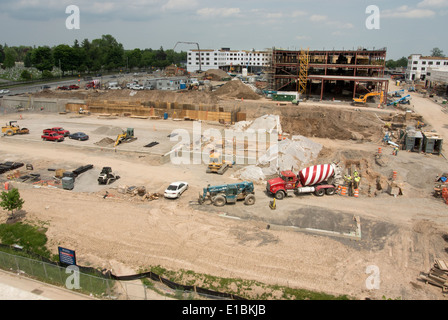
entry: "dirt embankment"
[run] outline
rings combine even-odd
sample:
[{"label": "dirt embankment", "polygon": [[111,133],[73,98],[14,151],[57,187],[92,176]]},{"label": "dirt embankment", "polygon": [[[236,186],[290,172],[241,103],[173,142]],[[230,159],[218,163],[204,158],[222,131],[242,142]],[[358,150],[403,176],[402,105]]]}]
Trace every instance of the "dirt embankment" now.
[{"label": "dirt embankment", "polygon": [[294,110],[290,109],[282,111],[281,123],[283,131],[293,135],[301,135],[309,137],[327,138],[341,140],[353,140],[374,142],[379,140],[382,134],[381,123],[374,114],[368,113],[363,113],[353,110],[344,110],[332,108],[318,108],[311,106],[304,106],[299,109]]}]

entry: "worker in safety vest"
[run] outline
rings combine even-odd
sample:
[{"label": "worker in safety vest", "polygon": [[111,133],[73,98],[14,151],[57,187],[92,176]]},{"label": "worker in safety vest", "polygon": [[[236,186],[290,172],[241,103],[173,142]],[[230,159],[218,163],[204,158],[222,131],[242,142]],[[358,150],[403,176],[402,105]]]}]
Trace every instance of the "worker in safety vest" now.
[{"label": "worker in safety vest", "polygon": [[360,179],[361,179],[358,172],[356,170],[354,173],[354,179],[353,177],[354,185],[354,189],[358,189],[359,187]]}]

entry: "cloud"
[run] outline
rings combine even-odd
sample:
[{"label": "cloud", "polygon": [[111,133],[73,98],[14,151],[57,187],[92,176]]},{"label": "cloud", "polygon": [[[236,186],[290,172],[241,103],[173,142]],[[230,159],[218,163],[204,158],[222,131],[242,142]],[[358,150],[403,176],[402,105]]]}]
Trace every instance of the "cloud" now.
[{"label": "cloud", "polygon": [[204,8],[197,10],[197,14],[203,17],[224,17],[239,16],[240,12],[240,8]]},{"label": "cloud", "polygon": [[435,8],[448,7],[448,0],[424,0],[417,4],[417,7],[422,8]]},{"label": "cloud", "polygon": [[199,3],[195,0],[169,0],[166,4],[162,6],[162,10],[183,10],[196,7],[198,4]]},{"label": "cloud", "polygon": [[[389,10],[385,10],[381,12],[381,17],[384,18],[405,18],[412,19],[427,18],[431,17],[435,15],[435,12],[431,10],[427,9],[419,9],[411,8],[405,5],[395,9]],[[429,1],[433,1],[435,0],[431,0]]]},{"label": "cloud", "polygon": [[317,22],[323,21],[327,19],[328,17],[324,15],[311,15],[310,20],[310,21]]}]

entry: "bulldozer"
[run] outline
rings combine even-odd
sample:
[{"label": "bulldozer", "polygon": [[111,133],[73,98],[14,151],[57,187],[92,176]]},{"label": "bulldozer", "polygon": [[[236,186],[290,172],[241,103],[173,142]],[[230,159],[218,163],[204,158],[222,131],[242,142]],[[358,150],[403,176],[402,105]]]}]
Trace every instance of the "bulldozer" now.
[{"label": "bulldozer", "polygon": [[2,132],[4,135],[11,136],[18,134],[29,134],[29,129],[25,128],[20,128],[17,124],[16,125],[17,121],[10,121],[8,125],[7,123],[6,126],[2,127]]},{"label": "bulldozer", "polygon": [[222,159],[222,155],[221,154],[216,152],[212,152],[210,155],[209,159],[209,163],[207,168],[206,173],[217,173],[221,175],[222,175],[226,172],[228,168],[233,166],[233,163]]},{"label": "bulldozer", "polygon": [[115,147],[121,143],[126,143],[134,141],[137,139],[134,135],[134,129],[132,128],[127,128],[127,130],[122,132],[122,133],[118,135],[116,140],[114,146]]}]

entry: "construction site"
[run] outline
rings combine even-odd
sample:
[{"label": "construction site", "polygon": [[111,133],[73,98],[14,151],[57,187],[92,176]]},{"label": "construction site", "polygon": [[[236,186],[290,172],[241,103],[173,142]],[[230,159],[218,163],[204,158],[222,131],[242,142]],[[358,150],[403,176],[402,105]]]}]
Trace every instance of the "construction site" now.
[{"label": "construction site", "polygon": [[[265,284],[241,291],[230,281],[229,288],[220,288],[250,299],[288,299],[287,295],[275,286],[307,290],[356,299],[446,300],[448,292],[446,263],[448,259],[448,163],[443,145],[448,135],[446,97],[430,95],[419,83],[397,83],[384,75],[386,50],[296,51],[273,49],[271,66],[265,71],[263,80],[252,81],[230,76],[221,70],[190,76],[202,80],[196,87],[179,90],[84,89],[65,91],[55,89],[4,97],[0,106],[0,120],[4,125],[0,139],[1,187],[18,188],[25,203],[19,221],[46,225],[50,249],[56,254],[59,246],[76,250],[78,264],[132,274],[156,265],[175,272],[186,270],[222,278],[250,280]],[[167,187],[175,181],[188,182],[188,188],[175,199],[164,197]],[[63,134],[64,130],[73,133],[81,132],[89,137],[85,141],[77,140]],[[6,211],[0,211],[2,223],[11,222]],[[122,87],[131,79],[121,79]],[[204,285],[197,278],[196,286]],[[373,265],[379,273],[372,273]]]}]

